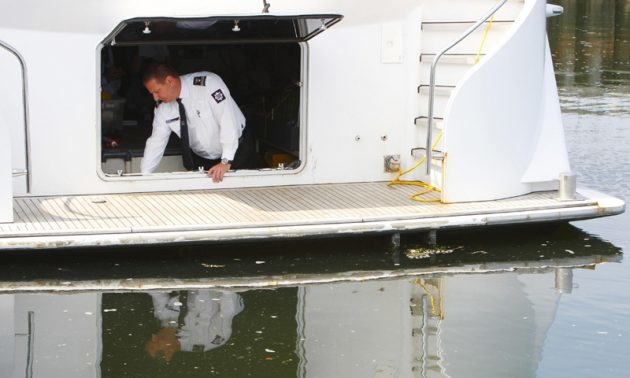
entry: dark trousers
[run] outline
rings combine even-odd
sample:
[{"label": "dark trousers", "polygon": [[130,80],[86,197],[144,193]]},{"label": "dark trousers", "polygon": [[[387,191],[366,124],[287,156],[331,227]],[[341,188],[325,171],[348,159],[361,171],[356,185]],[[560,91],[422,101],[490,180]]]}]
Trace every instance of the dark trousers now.
[{"label": "dark trousers", "polygon": [[[230,167],[231,170],[248,169],[257,169],[262,167],[262,160],[256,151],[256,146],[254,138],[250,131],[246,128],[239,140],[239,144],[232,163]],[[206,159],[197,155],[193,151],[192,155],[194,163],[196,167],[203,166],[206,171],[216,164],[220,163],[221,159]]]}]

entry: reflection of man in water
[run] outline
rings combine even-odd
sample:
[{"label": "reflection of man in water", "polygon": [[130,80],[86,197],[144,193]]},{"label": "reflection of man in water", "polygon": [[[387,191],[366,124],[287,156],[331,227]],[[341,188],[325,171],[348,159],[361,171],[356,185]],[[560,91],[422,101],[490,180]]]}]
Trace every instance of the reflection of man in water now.
[{"label": "reflection of man in water", "polygon": [[237,293],[209,290],[200,290],[165,293],[159,292],[150,294],[153,300],[155,317],[160,321],[161,327],[144,346],[147,353],[153,357],[161,357],[169,363],[175,353],[181,351],[191,351],[202,352],[210,350],[222,345],[231,337],[231,328],[232,318],[243,310],[243,303],[241,298]]}]

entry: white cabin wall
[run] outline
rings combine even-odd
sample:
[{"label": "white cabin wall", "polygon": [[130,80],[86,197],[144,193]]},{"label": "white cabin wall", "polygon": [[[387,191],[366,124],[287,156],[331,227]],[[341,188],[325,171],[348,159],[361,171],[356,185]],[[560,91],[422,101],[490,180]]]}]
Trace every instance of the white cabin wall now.
[{"label": "white cabin wall", "polygon": [[[25,151],[26,146],[24,121],[23,87],[22,82],[23,74],[19,59],[10,50],[0,47],[0,70],[3,74],[3,78],[2,93],[0,93],[0,118],[3,118],[4,126],[6,130],[2,128],[1,135],[6,136],[4,143],[9,143],[10,147],[2,146],[3,153],[9,153],[9,157],[6,161],[11,170],[24,172],[28,170]],[[21,175],[12,178],[13,195],[20,195],[26,193],[26,175]],[[10,151],[3,151],[7,149],[8,147]],[[5,183],[0,186],[1,188]]]},{"label": "white cabin wall", "polygon": [[[0,223],[7,222],[13,222],[13,183],[12,181],[11,138],[0,138]],[[10,135],[10,130],[9,125],[4,118],[2,113],[0,113],[0,133],[3,135]]]},{"label": "white cabin wall", "polygon": [[[96,145],[101,142],[96,132],[97,106],[101,106],[91,94],[96,94],[98,90],[94,74],[96,64],[94,53],[88,54],[98,42],[98,37],[93,35],[46,33],[38,33],[37,40],[41,41],[41,46],[28,52],[46,61],[47,65],[30,65],[29,70],[31,143],[32,189],[34,193],[44,193],[52,190],[55,194],[68,192],[83,193],[90,190],[90,182],[96,179],[95,166],[97,162]],[[75,49],[86,53],[74,54],[64,53]],[[32,57],[26,57],[27,61],[32,61]]]},{"label": "white cabin wall", "polygon": [[[416,87],[418,82],[418,62],[422,1],[405,1],[389,4],[386,8],[366,6],[365,2],[334,3],[329,11],[344,14],[344,19],[329,30],[309,42],[310,64],[309,68],[308,125],[308,169],[312,170],[314,181],[321,182],[384,181],[392,180],[396,175],[384,171],[384,156],[398,154],[407,165],[414,162],[409,153],[410,149],[418,145],[418,133],[413,121],[418,111]],[[392,61],[383,57],[384,29],[397,29],[401,29],[400,42],[401,57],[399,61]]]},{"label": "white cabin wall", "polygon": [[[418,157],[412,156],[411,149],[423,146],[425,142],[425,135],[415,123],[415,118],[421,115],[421,102],[418,96],[418,87],[421,82],[420,61],[420,54],[423,48],[421,40],[421,24],[425,17],[426,6],[416,8],[408,14],[404,24],[405,46],[404,50],[405,54],[404,59],[406,72],[404,82],[403,98],[406,104],[402,127],[402,131],[400,144],[401,170],[407,170],[418,162]],[[420,167],[401,178],[405,180],[424,179],[424,168]]]},{"label": "white cabin wall", "polygon": [[316,180],[327,182],[354,181],[359,177],[365,181],[386,180],[383,167],[383,155],[398,153],[401,133],[406,125],[404,120],[405,106],[403,99],[404,68],[402,64],[382,64],[380,47],[382,24],[376,23],[331,29],[328,38],[316,38],[310,45],[311,56],[308,124],[309,132],[308,151],[313,160],[309,162]]},{"label": "white cabin wall", "polygon": [[[96,64],[94,54],[98,37],[87,34],[54,33],[42,31],[8,30],[4,29],[1,34],[2,38],[10,40],[12,45],[24,58],[28,73],[28,93],[31,171],[31,188],[33,194],[73,192],[86,192],[89,188],[90,177],[96,178],[94,167],[96,161],[95,147],[97,142],[95,126],[96,112],[96,99],[88,94],[97,93],[96,81],[92,80]],[[21,97],[21,91],[17,91],[0,95],[0,101],[14,102]],[[21,121],[14,117],[11,129],[22,130]]]},{"label": "white cabin wall", "polygon": [[[220,184],[213,184],[203,175],[185,179],[144,177],[103,179],[98,173],[100,166],[100,137],[97,126],[100,115],[98,45],[122,20],[140,16],[206,16],[226,14],[259,14],[263,6],[257,1],[238,2],[216,1],[201,5],[197,2],[183,1],[179,3],[111,1],[101,6],[68,0],[52,3],[35,0],[28,0],[0,15],[0,37],[14,46],[25,57],[29,74],[29,96],[32,180],[32,195],[43,195],[192,189],[303,184],[322,182],[389,180],[394,175],[383,171],[383,155],[404,154],[400,147],[406,143],[402,131],[413,127],[409,105],[415,98],[406,99],[406,93],[410,96],[407,64],[418,64],[403,57],[402,63],[383,64],[381,60],[382,26],[388,23],[400,23],[404,31],[409,28],[404,22],[420,1],[406,1],[393,4],[382,10],[366,11],[366,2],[311,2],[273,1],[271,10],[276,14],[336,13],[346,16],[339,24],[309,42],[307,89],[308,93],[307,146],[306,166],[298,173],[251,175],[236,173]],[[403,32],[402,51],[407,53],[407,37]],[[354,141],[356,134],[361,136],[361,142]],[[64,13],[63,9],[74,9],[71,13]]]},{"label": "white cabin wall", "polygon": [[[26,0],[0,14],[0,38],[16,47],[25,58],[29,72],[29,93],[32,181],[32,195],[125,192],[308,184],[329,182],[386,181],[395,176],[383,170],[383,155],[398,154],[403,158],[403,168],[415,163],[408,150],[423,145],[412,119],[418,115],[418,50],[422,5],[435,5],[435,1],[405,0],[377,7],[364,1],[302,1],[280,0],[271,2],[271,14],[339,13],[345,16],[343,20],[308,43],[307,99],[306,164],[297,172],[253,174],[233,173],[221,184],[214,184],[202,175],[177,178],[173,176],[106,178],[100,174],[100,137],[97,126],[100,114],[98,45],[122,20],[142,16],[171,16],[261,15],[262,3],[256,0],[238,1],[218,0],[201,3],[191,0],[177,2],[113,0],[99,5],[73,0],[52,1]],[[399,24],[403,31],[401,40],[403,56],[401,63],[382,63],[383,25]],[[468,188],[475,170],[470,170],[452,187],[460,188],[463,181]],[[461,172],[456,160],[451,159],[451,172]],[[463,132],[460,141],[470,136]],[[496,174],[491,168],[486,174]],[[519,185],[518,191],[527,186]]]}]

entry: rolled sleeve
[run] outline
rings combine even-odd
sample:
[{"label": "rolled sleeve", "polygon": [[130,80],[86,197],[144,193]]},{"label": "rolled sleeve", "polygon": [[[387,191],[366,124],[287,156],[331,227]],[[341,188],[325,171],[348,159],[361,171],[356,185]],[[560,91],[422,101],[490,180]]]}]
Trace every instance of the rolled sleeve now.
[{"label": "rolled sleeve", "polygon": [[146,141],[143,157],[141,161],[141,173],[146,174],[154,172],[158,166],[162,158],[171,133],[170,129],[156,112],[153,124],[152,134]]}]

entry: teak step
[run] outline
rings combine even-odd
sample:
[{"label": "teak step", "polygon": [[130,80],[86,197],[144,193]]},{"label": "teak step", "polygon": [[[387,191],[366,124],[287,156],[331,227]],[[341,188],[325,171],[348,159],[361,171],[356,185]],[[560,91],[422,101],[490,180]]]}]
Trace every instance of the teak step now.
[{"label": "teak step", "polygon": [[[424,147],[417,147],[411,149],[411,155],[415,157],[420,158],[423,156],[426,156],[426,148]],[[441,161],[445,160],[444,159],[444,152],[440,150],[435,149],[431,149],[431,156],[432,160]]]},{"label": "teak step", "polygon": [[[421,126],[426,127],[428,124],[428,117],[426,116],[419,116],[414,119],[414,124],[417,126]],[[432,124],[432,127],[439,130],[442,130],[444,121],[443,118],[439,117],[434,117]]]},{"label": "teak step", "polygon": [[[438,85],[434,85],[434,89],[435,93],[441,92],[450,94],[450,93],[455,87],[455,85],[445,85],[442,84]],[[430,89],[430,84],[420,84],[417,89],[417,92],[419,93],[422,91],[429,93],[428,92]]]}]

